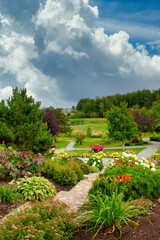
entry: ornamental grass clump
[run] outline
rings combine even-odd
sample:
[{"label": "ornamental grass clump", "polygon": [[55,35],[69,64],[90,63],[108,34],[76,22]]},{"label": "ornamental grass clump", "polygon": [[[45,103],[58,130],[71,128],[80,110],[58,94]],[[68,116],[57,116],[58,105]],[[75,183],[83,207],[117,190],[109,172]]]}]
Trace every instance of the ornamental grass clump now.
[{"label": "ornamental grass clump", "polygon": [[121,227],[121,223],[124,222],[128,225],[128,222],[133,222],[131,223],[137,224],[137,222],[133,220],[133,219],[139,215],[140,215],[139,207],[138,206],[134,206],[133,207],[132,202],[126,201],[128,202],[124,202],[124,194],[122,193],[117,194],[117,191],[113,192],[110,196],[103,194],[99,191],[98,191],[96,195],[93,194],[89,196],[89,201],[86,206],[85,208],[86,212],[85,213],[81,215],[82,222],[83,223],[81,224],[86,226],[88,231],[89,230],[94,229],[96,232],[92,239],[94,239],[100,230],[105,227],[108,232],[110,227],[114,231],[117,227],[120,231],[120,237],[122,233]]},{"label": "ornamental grass clump", "polygon": [[35,177],[27,177],[20,179],[19,185],[18,183],[16,186],[16,191],[21,194],[22,199],[27,200],[41,200],[45,199],[49,197],[53,197],[56,195],[56,191],[55,186],[46,179],[43,177],[37,177],[33,176]]},{"label": "ornamental grass clump", "polygon": [[9,204],[15,201],[18,194],[16,193],[15,189],[11,187],[1,186],[0,189],[0,202],[3,202]]}]

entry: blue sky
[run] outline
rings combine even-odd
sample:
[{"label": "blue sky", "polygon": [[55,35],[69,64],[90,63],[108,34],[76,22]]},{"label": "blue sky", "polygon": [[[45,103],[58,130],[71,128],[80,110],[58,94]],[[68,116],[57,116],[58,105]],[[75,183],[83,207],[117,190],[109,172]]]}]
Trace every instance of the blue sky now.
[{"label": "blue sky", "polygon": [[100,0],[4,0],[0,0],[0,99],[7,99],[12,93],[12,88],[16,86],[20,88],[27,88],[28,94],[33,96],[37,100],[42,102],[42,106],[65,107],[70,107],[77,104],[80,98],[112,95],[118,93],[125,93],[145,89],[158,89],[160,85],[160,7],[158,1],[152,1]]}]

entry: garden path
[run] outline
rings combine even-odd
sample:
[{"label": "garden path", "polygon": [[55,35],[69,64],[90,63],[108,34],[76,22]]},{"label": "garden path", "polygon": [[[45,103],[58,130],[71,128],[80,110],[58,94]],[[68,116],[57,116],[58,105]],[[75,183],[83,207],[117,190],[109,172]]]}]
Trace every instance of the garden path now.
[{"label": "garden path", "polygon": [[[92,181],[100,174],[97,173],[91,173],[85,175],[85,180],[82,180],[68,192],[64,191],[59,192],[56,196],[55,199],[59,199],[59,200],[64,202],[70,206],[74,211],[78,210],[78,207],[82,206],[85,201],[87,197],[88,192],[90,189],[92,185]],[[137,155],[139,159],[140,158],[142,157],[149,158],[150,158],[152,153],[155,153],[158,149],[160,147],[160,143],[158,142],[152,142],[151,141],[152,145],[149,145]],[[75,150],[73,147],[75,141],[71,141],[71,143],[64,149],[60,149],[57,151],[55,152],[67,151],[71,150]],[[104,166],[107,166],[109,162],[109,158],[103,158]],[[120,149],[120,147],[116,147],[114,148],[106,148],[109,149]],[[149,141],[149,139],[144,139],[145,141]],[[136,147],[128,147],[133,149]],[[103,173],[104,169],[100,172]]]},{"label": "garden path", "polygon": [[[142,140],[147,141],[148,141],[152,143],[152,145],[145,146],[146,148],[140,152],[137,156],[138,156],[138,158],[144,157],[146,158],[150,158],[153,152],[154,154],[158,149],[160,147],[160,143],[158,142],[153,141],[149,141],[149,138],[145,138]],[[76,150],[90,150],[90,148],[73,148],[73,147],[75,143],[75,141],[73,140],[71,140],[70,144],[64,148],[55,150],[56,153],[60,152]],[[109,148],[103,148],[106,149],[122,149],[122,147],[111,147]],[[137,148],[137,146],[131,146],[127,147],[126,145],[125,149],[132,148]],[[138,146],[138,148],[144,148],[144,146]]]}]

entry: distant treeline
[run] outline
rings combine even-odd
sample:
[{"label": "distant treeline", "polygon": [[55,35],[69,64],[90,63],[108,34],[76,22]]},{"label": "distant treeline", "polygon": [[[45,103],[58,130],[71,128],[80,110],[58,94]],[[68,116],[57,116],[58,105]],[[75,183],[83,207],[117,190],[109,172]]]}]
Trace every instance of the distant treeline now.
[{"label": "distant treeline", "polygon": [[104,117],[104,113],[112,107],[113,105],[120,106],[120,103],[124,101],[128,103],[128,108],[132,108],[134,106],[138,106],[136,107],[140,108],[144,107],[149,110],[152,105],[152,103],[156,101],[157,96],[160,95],[160,89],[156,90],[152,90],[154,91],[146,90],[138,91],[125,94],[118,94],[110,96],[102,97],[103,98],[97,97],[94,99],[87,98],[83,98],[79,100],[73,115],[72,114],[72,118],[95,118]]}]

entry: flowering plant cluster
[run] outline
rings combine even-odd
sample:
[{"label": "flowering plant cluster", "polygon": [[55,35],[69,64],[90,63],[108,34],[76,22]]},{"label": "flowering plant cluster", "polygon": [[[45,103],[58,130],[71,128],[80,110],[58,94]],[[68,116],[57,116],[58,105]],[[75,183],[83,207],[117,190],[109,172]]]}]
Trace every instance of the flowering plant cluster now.
[{"label": "flowering plant cluster", "polygon": [[12,152],[8,149],[3,150],[5,151],[0,151],[0,175],[1,177],[14,178],[28,176],[40,172],[44,158],[44,156],[43,155],[39,153],[38,155],[33,155],[29,153],[20,151],[18,152]]},{"label": "flowering plant cluster", "polygon": [[93,155],[88,159],[87,164],[90,166],[94,166],[98,168],[100,169],[98,170],[102,170],[104,166],[102,158],[104,156],[97,156],[98,153],[97,153]]},{"label": "flowering plant cluster", "polygon": [[151,159],[152,158],[156,160],[160,160],[160,153],[155,153],[151,155]]},{"label": "flowering plant cluster", "polygon": [[95,152],[98,152],[103,150],[104,148],[104,146],[102,145],[94,145],[90,148]]},{"label": "flowering plant cluster", "polygon": [[123,154],[122,152],[122,157],[117,160],[115,159],[113,163],[114,164],[120,164],[125,165],[123,164],[128,164],[132,167],[139,165],[146,167],[144,168],[148,168],[152,171],[156,171],[155,164],[154,162],[150,161],[143,157],[140,158],[142,159],[138,159],[136,155],[132,154],[129,154],[124,152]]}]

